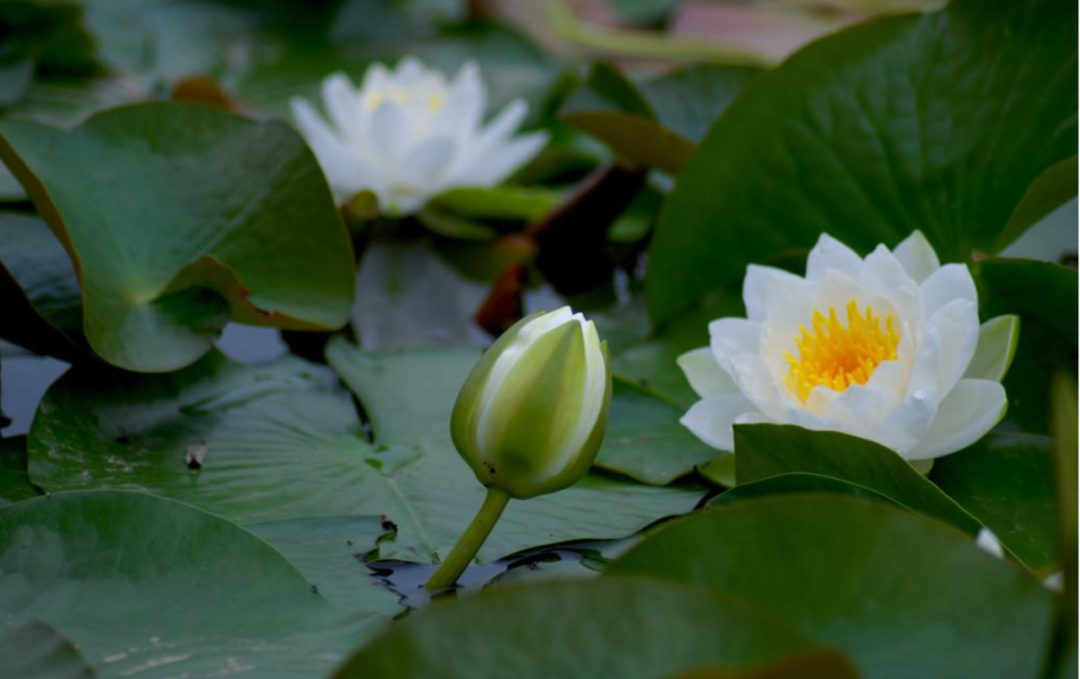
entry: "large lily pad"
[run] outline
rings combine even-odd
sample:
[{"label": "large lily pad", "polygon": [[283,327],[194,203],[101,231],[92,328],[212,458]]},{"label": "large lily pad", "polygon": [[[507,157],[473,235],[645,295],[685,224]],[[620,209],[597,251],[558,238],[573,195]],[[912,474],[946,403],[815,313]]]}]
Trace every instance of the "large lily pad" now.
[{"label": "large lily pad", "polygon": [[329,329],[344,325],[351,307],[355,274],[351,246],[317,162],[295,131],[277,122],[258,124],[218,110],[183,104],[146,104],[110,110],[67,132],[27,122],[0,121],[0,157],[13,171],[72,258],[82,285],[85,335],[93,349],[111,363],[136,371],[164,371],[184,367],[207,352],[227,320],[299,329]]},{"label": "large lily pad", "polygon": [[[89,366],[75,368],[54,385],[40,406],[29,441],[31,479],[49,492],[90,486],[142,490],[175,498],[244,523],[312,517],[383,516],[396,527],[396,539],[381,541],[376,557],[431,561],[451,547],[481,504],[483,489],[453,449],[449,436],[449,416],[456,392],[478,356],[472,351],[366,354],[336,343],[329,357],[356,390],[374,428],[375,443],[365,437],[350,394],[328,382],[326,371],[291,357],[270,366],[240,367],[214,352],[191,367],[170,375],[142,376]],[[573,539],[622,537],[661,518],[691,510],[703,493],[699,488],[653,488],[625,480],[592,475],[575,488],[545,498],[512,504],[480,554],[485,561],[533,546]],[[191,454],[205,454],[199,468],[188,467]]]},{"label": "large lily pad", "polygon": [[868,679],[923,677],[928,679],[966,676],[1002,679],[1038,676],[1051,631],[1052,599],[1039,582],[1014,566],[983,553],[969,536],[885,503],[840,496],[814,495],[763,499],[729,504],[661,529],[611,565],[601,579],[614,575],[645,575],[708,586],[718,592],[738,596],[788,620],[817,641],[843,649]]},{"label": "large lily pad", "polygon": [[995,252],[1011,215],[1030,185],[1046,168],[1076,154],[1077,78],[1076,6],[1054,0],[957,0],[940,12],[867,22],[812,43],[774,70],[757,78],[715,124],[684,171],[663,212],[652,247],[648,275],[649,311],[655,320],[665,320],[703,295],[743,277],[747,262],[766,262],[786,252],[809,248],[823,231],[864,252],[881,242],[893,246],[916,229],[922,229],[943,261],[968,260],[975,250]]},{"label": "large lily pad", "polygon": [[386,618],[340,610],[312,591],[312,586],[277,550],[233,523],[174,501],[138,493],[115,491],[75,491],[27,501],[0,510],[0,616],[6,629],[33,619],[46,621],[72,640],[102,677],[140,676],[151,677],[212,677],[244,669],[261,677],[322,678],[356,640],[381,627]]},{"label": "large lily pad", "polygon": [[69,639],[47,624],[37,621],[31,621],[0,639],[0,679],[93,679],[97,676]]},{"label": "large lily pad", "polygon": [[437,676],[446,679],[492,679],[511,676],[525,679],[618,677],[622,679],[648,679],[671,676],[700,666],[756,665],[808,646],[794,631],[740,603],[719,597],[703,589],[658,582],[609,579],[579,583],[545,583],[496,589],[452,603],[438,604],[393,629],[357,653],[334,675],[336,679],[405,679]]},{"label": "large lily pad", "polygon": [[930,476],[939,487],[993,531],[1024,564],[1036,569],[1054,565],[1057,553],[1056,543],[1057,527],[1051,440],[1046,437],[1017,433],[990,434],[966,450],[936,460]]}]

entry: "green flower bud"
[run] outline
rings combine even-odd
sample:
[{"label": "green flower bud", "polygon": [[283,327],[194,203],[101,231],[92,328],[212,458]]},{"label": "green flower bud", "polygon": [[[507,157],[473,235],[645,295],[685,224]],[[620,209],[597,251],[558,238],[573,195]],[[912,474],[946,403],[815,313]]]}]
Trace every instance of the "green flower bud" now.
[{"label": "green flower bud", "polygon": [[451,430],[455,446],[481,482],[489,488],[500,488],[514,498],[523,499],[560,490],[574,484],[588,471],[604,437],[611,395],[611,377],[606,342],[600,342],[594,323],[564,307],[555,311],[531,315],[510,328],[483,356],[466,381],[454,407]]}]

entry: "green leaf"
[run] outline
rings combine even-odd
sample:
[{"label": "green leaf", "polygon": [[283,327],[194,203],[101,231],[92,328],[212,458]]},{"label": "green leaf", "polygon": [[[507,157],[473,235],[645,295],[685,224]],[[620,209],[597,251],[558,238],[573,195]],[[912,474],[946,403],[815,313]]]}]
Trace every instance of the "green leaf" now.
[{"label": "green leaf", "polygon": [[1020,333],[1020,317],[1010,314],[993,318],[981,325],[976,350],[963,376],[966,379],[983,379],[1001,382],[1007,374],[1015,355]]},{"label": "green leaf", "polygon": [[379,540],[389,533],[380,517],[358,516],[334,516],[291,519],[251,524],[247,526],[248,530],[268,542],[284,554],[316,588],[319,594],[335,605],[346,610],[392,616],[402,611],[397,596],[376,581],[365,564],[364,557],[377,550]]},{"label": "green leaf", "polygon": [[1014,241],[1026,231],[1077,194],[1078,174],[1077,165],[1076,155],[1051,166],[1038,175],[1031,184],[1014,210],[996,248],[999,251]]},{"label": "green leaf", "polygon": [[619,157],[630,164],[657,168],[672,174],[678,174],[694,152],[696,143],[731,101],[754,72],[750,69],[709,66],[696,66],[637,85],[632,84],[613,65],[601,62],[593,65],[585,82],[562,107],[561,116],[564,121],[603,142]]},{"label": "green leaf", "polygon": [[244,667],[259,677],[322,678],[358,638],[373,632],[386,620],[380,616],[341,611],[313,592],[310,583],[274,548],[233,523],[173,501],[139,493],[91,490],[50,495],[0,509],[0,605],[8,625],[34,620],[46,621],[72,640],[103,677],[128,676],[137,672],[146,677],[217,676]]},{"label": "green leaf", "polygon": [[652,679],[711,664],[759,664],[808,646],[800,637],[781,624],[736,601],[721,598],[703,589],[644,580],[603,579],[577,583],[547,583],[490,590],[455,602],[435,605],[392,629],[352,656],[334,676],[338,679],[406,679],[437,676],[444,679],[491,679],[510,676],[525,679],[618,677],[622,679]]},{"label": "green leaf", "polygon": [[744,668],[703,668],[680,674],[669,679],[858,679],[859,673],[844,655],[834,650],[820,649],[795,654],[765,666],[748,669]]},{"label": "green leaf", "polygon": [[97,676],[70,640],[48,625],[39,621],[32,621],[0,638],[0,679],[93,679]]},{"label": "green leaf", "polygon": [[86,337],[96,352],[110,362],[130,370],[161,371],[182,368],[206,353],[229,318],[245,323],[299,329],[339,328],[346,320],[352,303],[355,270],[349,240],[315,158],[296,133],[280,123],[256,123],[216,110],[195,105],[147,104],[111,110],[68,132],[24,122],[0,121],[0,156],[12,169],[73,258],[82,283]]},{"label": "green leaf", "polygon": [[30,481],[27,468],[27,444],[25,436],[24,437],[0,438],[0,507],[38,496],[40,492]]},{"label": "green leaf", "polygon": [[763,479],[740,484],[725,491],[708,502],[708,506],[717,506],[751,499],[776,495],[793,494],[827,493],[851,495],[858,498],[896,504],[892,499],[867,487],[826,475],[802,472],[789,472],[769,476]]},{"label": "green leaf", "polygon": [[526,187],[511,185],[502,185],[491,187],[479,187],[457,188],[444,192],[432,198],[429,206],[442,209],[459,216],[478,219],[535,221],[543,217],[561,201],[560,193],[550,189],[539,187]]},{"label": "green leaf", "polygon": [[1050,440],[1045,437],[1016,433],[992,433],[968,449],[935,460],[930,477],[942,490],[991,529],[1003,544],[1021,561],[1032,569],[1040,569],[1055,564],[1057,552],[1055,543],[1057,526],[1053,490],[1054,483]]},{"label": "green leaf", "polygon": [[651,248],[647,284],[650,316],[661,322],[708,293],[742,278],[747,262],[767,263],[811,247],[823,231],[866,253],[880,242],[892,246],[920,228],[944,261],[969,260],[976,249],[993,253],[1012,213],[1033,180],[1046,168],[1076,154],[1076,42],[1070,28],[1077,20],[1076,7],[1051,0],[957,0],[940,12],[867,22],[811,43],[773,71],[761,75],[713,126],[668,199]]},{"label": "green leaf", "polygon": [[618,472],[645,483],[656,485],[665,485],[693,471],[697,465],[704,464],[716,456],[716,451],[701,442],[678,422],[684,411],[659,400],[620,378],[615,378],[607,431],[603,445],[594,464],[600,468]]},{"label": "green leaf", "polygon": [[1003,258],[992,258],[978,263],[978,276],[983,289],[980,299],[983,310],[996,314],[1014,313],[1035,318],[1047,324],[1077,344],[1078,316],[1076,306],[1070,302],[1078,298],[1077,270],[1055,264],[1034,260]]},{"label": "green leaf", "polygon": [[911,510],[950,524],[974,536],[982,525],[978,521],[892,450],[867,440],[836,432],[812,431],[788,425],[755,424],[735,426],[736,475],[740,484],[790,472],[806,472],[833,477],[859,485],[878,493]]},{"label": "green leaf", "polygon": [[396,349],[426,347],[470,345],[487,338],[472,319],[488,294],[490,286],[460,275],[433,245],[423,243],[381,239],[371,241],[362,253],[357,287],[357,301],[352,314],[352,322],[361,346],[371,349]]},{"label": "green leaf", "polygon": [[31,350],[71,360],[82,353],[74,338],[80,336],[83,322],[80,289],[71,261],[60,243],[40,219],[19,213],[0,213],[0,305],[4,310],[5,321],[0,336]]},{"label": "green leaf", "polygon": [[[328,384],[329,372],[291,357],[269,366],[240,367],[215,352],[181,372],[157,376],[136,375],[87,365],[74,368],[49,390],[35,418],[29,442],[30,478],[48,492],[89,487],[137,489],[173,498],[243,523],[332,516],[384,516],[397,530],[396,538],[382,541],[374,558],[431,561],[452,546],[482,501],[484,490],[450,444],[449,419],[454,396],[478,356],[472,351],[365,354],[335,343],[328,355],[357,392],[377,436],[373,445],[365,437],[350,394]],[[653,488],[624,480],[591,475],[575,488],[551,496],[511,505],[480,554],[487,561],[534,546],[574,539],[623,537],[659,519],[691,510],[703,493],[699,488]],[[190,469],[187,461],[192,452],[205,452],[200,468]]]},{"label": "green leaf", "polygon": [[1052,598],[1037,581],[1016,567],[981,552],[969,536],[887,504],[839,496],[817,495],[779,497],[736,503],[708,511],[659,530],[611,565],[603,576],[650,576],[707,586],[718,592],[740,598],[791,622],[816,641],[845,651],[866,679],[975,676],[988,679],[1008,679],[1038,676],[1049,637]]},{"label": "green leaf", "polygon": [[[339,340],[331,343],[326,354],[331,365],[362,402],[374,433],[376,448],[407,455],[410,464],[392,463],[395,499],[383,502],[384,510],[398,526],[398,539],[380,546],[380,557],[428,560],[435,551],[445,551],[460,535],[482,501],[485,491],[453,447],[449,433],[450,415],[457,393],[478,358],[473,350],[440,350],[409,352],[362,352]],[[529,547],[575,539],[625,537],[662,518],[691,511],[704,492],[698,486],[659,488],[591,473],[566,491],[522,501],[511,502],[479,554],[482,562]]]}]

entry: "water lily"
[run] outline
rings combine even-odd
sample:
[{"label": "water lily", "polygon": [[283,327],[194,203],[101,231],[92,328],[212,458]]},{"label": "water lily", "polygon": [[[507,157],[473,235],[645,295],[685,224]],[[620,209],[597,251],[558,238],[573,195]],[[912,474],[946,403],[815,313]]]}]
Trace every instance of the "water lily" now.
[{"label": "water lily", "polygon": [[1018,319],[1006,315],[979,325],[976,287],[966,266],[959,264],[940,265],[935,251],[918,231],[892,251],[880,245],[865,259],[829,235],[822,235],[809,255],[805,278],[765,266],[749,265],[742,290],[748,318],[723,318],[710,323],[711,346],[683,354],[678,362],[701,399],[682,417],[682,423],[711,447],[732,451],[734,423],[784,423],[816,430],[833,430],[872,440],[913,461],[931,459],[955,452],[975,443],[1005,415],[1006,393],[1000,382],[1011,361],[1018,332]]},{"label": "water lily", "polygon": [[310,103],[299,97],[292,100],[294,120],[317,157],[340,204],[367,189],[376,194],[384,211],[401,216],[419,211],[432,196],[453,187],[497,185],[536,154],[548,140],[542,131],[514,137],[529,108],[522,100],[513,101],[487,125],[482,122],[488,96],[477,65],[469,61],[451,80],[412,57],[403,59],[393,71],[381,64],[370,66],[358,90],[343,72],[325,78],[321,94],[328,119],[321,117]]},{"label": "water lily", "polygon": [[606,344],[600,340],[594,324],[566,307],[554,311],[532,315],[516,323],[484,354],[462,387],[452,413],[451,434],[458,451],[488,491],[484,504],[469,528],[429,582],[428,589],[441,589],[452,585],[476,553],[511,498],[524,499],[561,490],[579,481],[591,467],[605,434],[612,382]]}]

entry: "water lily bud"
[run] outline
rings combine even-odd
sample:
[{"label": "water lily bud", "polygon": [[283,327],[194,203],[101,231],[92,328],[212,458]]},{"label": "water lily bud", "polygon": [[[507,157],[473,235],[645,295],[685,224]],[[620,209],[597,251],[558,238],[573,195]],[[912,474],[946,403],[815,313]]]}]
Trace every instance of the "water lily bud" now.
[{"label": "water lily bud", "polygon": [[483,485],[502,489],[519,500],[556,491],[574,484],[588,471],[604,437],[611,394],[611,377],[606,344],[600,341],[594,324],[565,307],[551,312],[532,315],[515,324],[485,353],[463,386],[453,411],[451,430],[456,447]]}]

